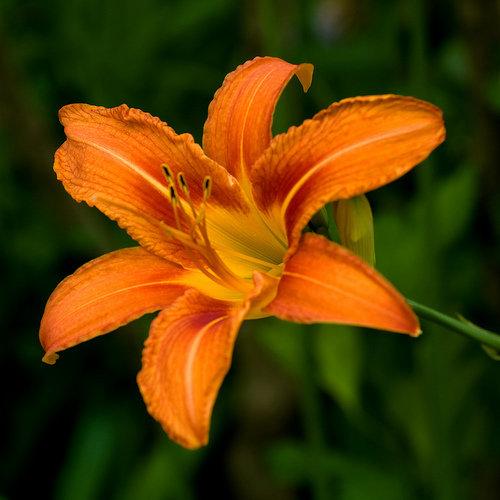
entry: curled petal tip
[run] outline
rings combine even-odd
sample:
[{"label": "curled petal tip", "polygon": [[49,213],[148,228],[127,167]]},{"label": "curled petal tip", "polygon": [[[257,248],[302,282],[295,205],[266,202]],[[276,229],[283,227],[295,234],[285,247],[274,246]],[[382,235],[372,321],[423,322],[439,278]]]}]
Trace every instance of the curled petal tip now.
[{"label": "curled petal tip", "polygon": [[204,127],[203,146],[206,155],[224,167],[239,180],[245,177],[247,171],[269,146],[271,142],[271,128],[275,106],[284,88],[293,76],[297,76],[306,93],[312,81],[313,65],[306,63],[297,65],[288,63],[276,57],[258,57],[240,66],[233,72],[226,76],[223,85],[216,93],[209,107],[209,114]]},{"label": "curled petal tip", "polygon": [[399,333],[403,333],[409,335],[410,337],[417,338],[422,334],[422,330],[418,318],[413,310],[406,301],[404,301],[406,308],[406,325],[394,330]]},{"label": "curled petal tip", "polygon": [[59,355],[57,353],[53,352],[47,352],[42,359],[42,363],[43,362],[50,365],[54,365],[57,360],[59,357]]},{"label": "curled petal tip", "polygon": [[410,333],[410,336],[415,337],[415,338],[420,336],[422,333],[422,331],[420,327],[418,326],[416,330],[414,332]]},{"label": "curled petal tip", "polygon": [[296,75],[300,82],[303,88],[303,92],[307,92],[311,86],[314,68],[313,64],[307,63],[301,63],[296,71]]},{"label": "curled petal tip", "polygon": [[178,442],[184,446],[186,448],[190,450],[196,450],[208,444],[208,430],[205,436],[197,436],[192,438],[188,441],[183,441],[179,440]]}]

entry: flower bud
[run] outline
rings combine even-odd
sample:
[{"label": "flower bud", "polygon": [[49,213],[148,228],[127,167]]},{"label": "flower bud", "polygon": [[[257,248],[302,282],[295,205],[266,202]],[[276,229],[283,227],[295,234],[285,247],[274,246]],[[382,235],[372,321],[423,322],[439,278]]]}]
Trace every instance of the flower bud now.
[{"label": "flower bud", "polygon": [[342,245],[350,250],[372,266],[374,266],[375,262],[374,233],[373,220],[372,212],[368,200],[364,194],[362,194],[351,198],[340,200],[332,203],[332,213],[337,226]]}]

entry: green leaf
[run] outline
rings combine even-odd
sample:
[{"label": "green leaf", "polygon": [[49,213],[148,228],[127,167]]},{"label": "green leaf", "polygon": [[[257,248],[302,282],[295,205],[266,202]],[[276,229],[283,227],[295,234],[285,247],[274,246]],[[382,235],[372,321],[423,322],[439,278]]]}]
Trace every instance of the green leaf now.
[{"label": "green leaf", "polygon": [[377,261],[377,270],[391,282],[397,285],[398,289],[407,295],[418,296],[421,288],[422,276],[414,270],[425,268],[426,257],[421,250],[422,246],[422,239],[417,224],[418,218],[411,206],[399,206],[397,211],[391,211],[379,212],[375,214],[375,237]]},{"label": "green leaf", "polygon": [[435,225],[439,230],[436,235],[438,247],[443,247],[452,243],[464,232],[471,219],[476,201],[477,195],[477,181],[476,168],[470,164],[464,164],[452,174],[438,184],[436,188],[435,198],[436,220]]},{"label": "green leaf", "polygon": [[339,456],[334,457],[337,467],[341,475],[340,495],[337,497],[341,500],[357,500],[361,499],[380,500],[397,500],[404,499],[409,500],[415,498],[408,486],[408,481],[392,467],[384,467],[380,464],[365,462],[354,458]]},{"label": "green leaf", "polygon": [[129,479],[125,483],[116,498],[120,500],[133,500],[137,499],[160,500],[177,499],[181,498],[186,500],[194,498],[190,480],[193,474],[193,469],[198,464],[200,455],[184,449],[173,443],[166,436],[162,435],[158,441],[148,454],[139,457],[137,468],[130,475]]},{"label": "green leaf", "polygon": [[90,500],[98,498],[102,488],[105,483],[112,463],[114,446],[116,441],[118,429],[111,415],[95,410],[84,415],[77,426],[69,451],[64,463],[56,488],[55,500],[65,500],[69,498],[73,500]]},{"label": "green leaf", "polygon": [[308,466],[309,459],[306,446],[302,443],[290,440],[281,441],[272,445],[267,449],[266,456],[267,465],[272,472],[272,475],[284,484],[297,486],[307,484],[309,475]]},{"label": "green leaf", "polygon": [[340,325],[327,325],[323,324],[317,326],[314,332],[314,353],[318,368],[319,381],[323,387],[338,403],[345,412],[349,414],[357,413],[360,409],[360,388],[362,376],[362,360],[363,356],[361,334],[360,330],[356,327]]},{"label": "green leaf", "polygon": [[[397,469],[397,465],[385,466],[373,460],[363,460],[350,455],[332,451],[327,453],[323,458],[322,464],[328,477],[331,497],[337,500],[357,500],[361,499],[380,500],[389,500],[410,499],[414,498],[410,490],[407,478]],[[266,457],[270,469],[274,477],[284,484],[296,486],[303,486],[307,481],[307,471],[310,463],[310,459],[307,447],[300,443],[292,441],[284,441],[275,444],[268,449]]]}]

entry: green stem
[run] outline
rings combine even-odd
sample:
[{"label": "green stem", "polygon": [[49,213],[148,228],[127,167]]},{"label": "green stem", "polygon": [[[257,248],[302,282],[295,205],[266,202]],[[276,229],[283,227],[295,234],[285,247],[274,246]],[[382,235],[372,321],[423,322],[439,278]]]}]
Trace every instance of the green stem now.
[{"label": "green stem", "polygon": [[440,325],[444,326],[461,334],[469,337],[481,343],[489,346],[497,350],[500,350],[500,335],[477,326],[469,322],[464,322],[446,315],[431,308],[423,305],[411,300],[407,299],[409,304],[420,317]]}]

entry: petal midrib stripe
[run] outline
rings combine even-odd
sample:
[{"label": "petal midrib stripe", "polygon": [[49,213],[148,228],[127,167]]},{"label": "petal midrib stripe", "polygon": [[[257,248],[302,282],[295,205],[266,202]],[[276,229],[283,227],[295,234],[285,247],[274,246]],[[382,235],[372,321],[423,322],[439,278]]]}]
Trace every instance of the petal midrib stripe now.
[{"label": "petal midrib stripe", "polygon": [[183,283],[178,281],[168,280],[163,281],[158,281],[143,283],[126,287],[104,294],[98,296],[82,304],[80,304],[65,316],[65,320],[68,316],[72,316],[82,309],[86,308],[92,304],[103,300],[114,295],[117,295],[128,291],[145,287],[161,285],[182,285]]},{"label": "petal midrib stripe", "polygon": [[247,125],[248,117],[251,108],[256,96],[260,89],[274,72],[276,71],[276,68],[272,68],[253,90],[251,97],[249,97],[247,105],[246,110],[242,123],[240,139],[239,138],[240,144],[239,148],[240,150],[240,158],[242,169],[242,174],[246,176],[246,170],[248,166],[243,164],[245,162],[244,149],[245,140],[246,136],[245,131]]},{"label": "petal midrib stripe", "polygon": [[358,294],[349,292],[344,289],[344,288],[325,283],[312,277],[288,271],[284,271],[282,276],[289,276],[306,281],[318,286],[322,287],[350,298],[354,301],[363,304],[369,304],[371,308],[375,309],[393,317],[398,319],[398,315],[390,310],[382,306],[378,306],[375,302],[366,300],[361,298]]},{"label": "petal midrib stripe", "polygon": [[170,195],[169,191],[166,186],[162,184],[149,174],[139,167],[125,158],[111,150],[94,142],[81,139],[73,139],[75,140],[100,151],[116,159],[141,177],[154,188],[164,196],[168,199]]},{"label": "petal midrib stripe", "polygon": [[412,127],[406,127],[402,133],[400,128],[397,134],[391,132],[384,134],[379,134],[374,137],[372,136],[362,141],[358,141],[352,145],[335,152],[327,156],[320,161],[304,175],[300,177],[288,193],[281,207],[281,217],[284,218],[288,206],[292,199],[298,191],[305,183],[312,176],[327,163],[335,160],[343,155],[347,154],[371,144],[383,141],[389,138],[399,135],[404,135],[412,133],[422,127],[416,126]]},{"label": "petal midrib stripe", "polygon": [[186,405],[192,428],[196,433],[196,417],[195,412],[194,391],[193,370],[196,358],[202,338],[209,330],[212,326],[224,320],[229,318],[229,315],[225,315],[213,320],[200,329],[191,343],[187,357],[184,370],[185,378],[185,387]]}]

